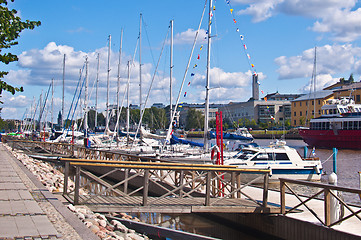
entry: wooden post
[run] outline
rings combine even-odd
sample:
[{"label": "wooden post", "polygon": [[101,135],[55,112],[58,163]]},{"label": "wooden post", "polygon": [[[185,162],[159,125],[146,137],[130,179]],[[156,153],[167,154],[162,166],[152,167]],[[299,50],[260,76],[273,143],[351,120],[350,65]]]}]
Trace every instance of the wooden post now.
[{"label": "wooden post", "polygon": [[[236,185],[236,179],[235,181],[236,175],[235,177],[235,172],[231,172],[231,192],[233,192],[236,188],[235,183]],[[231,194],[231,198],[235,198],[236,197],[236,193],[232,193],[234,194]]]},{"label": "wooden post", "polygon": [[148,197],[149,181],[149,169],[145,169],[144,173],[144,177],[143,194],[143,206],[147,206],[148,202],[147,204]]},{"label": "wooden post", "polygon": [[67,161],[65,162],[64,177],[64,182],[63,191],[63,195],[67,195],[68,183],[69,171],[69,167],[70,163]]},{"label": "wooden post", "polygon": [[[184,170],[182,170],[180,171],[179,186],[183,185],[184,179]],[[183,189],[182,187],[179,191],[179,195],[181,199],[183,195]]]},{"label": "wooden post", "polygon": [[[238,173],[236,178],[237,184],[237,188],[240,188],[241,186],[241,173]],[[241,191],[238,191],[237,194],[237,198],[241,198]]]},{"label": "wooden post", "polygon": [[207,172],[206,181],[206,191],[205,206],[209,206],[210,204],[210,192],[211,176],[211,171],[209,171]]},{"label": "wooden post", "polygon": [[75,182],[74,199],[74,205],[78,205],[79,203],[79,196],[80,180],[80,166],[76,166],[75,168],[76,168],[75,178]]},{"label": "wooden post", "polygon": [[285,214],[286,212],[286,189],[285,182],[282,180],[280,180],[280,191],[281,197],[280,195],[281,203],[281,214]]},{"label": "wooden post", "polygon": [[324,201],[325,221],[325,225],[328,226],[331,224],[331,219],[330,212],[331,208],[330,201],[331,195],[330,190],[329,188],[325,188],[324,191]]},{"label": "wooden post", "polygon": [[129,169],[127,169],[129,168],[125,169],[125,178],[124,176],[125,179],[123,192],[126,194],[127,194],[128,186],[128,181]]},{"label": "wooden post", "polygon": [[269,177],[269,173],[265,173],[264,180],[263,196],[263,207],[265,208],[267,207],[268,195],[268,191]]}]

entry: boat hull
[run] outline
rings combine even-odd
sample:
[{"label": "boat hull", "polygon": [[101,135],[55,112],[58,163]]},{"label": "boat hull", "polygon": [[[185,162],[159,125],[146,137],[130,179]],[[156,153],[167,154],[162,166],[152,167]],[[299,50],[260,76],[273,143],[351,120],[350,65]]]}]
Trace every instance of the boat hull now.
[{"label": "boat hull", "polygon": [[[321,181],[322,169],[318,172],[313,168],[288,169],[286,168],[284,169],[272,169],[269,181],[275,183],[275,182],[279,182],[279,178],[282,178],[298,180],[317,181]],[[257,174],[248,173],[244,174],[241,174],[241,181],[246,183],[251,181],[260,176],[260,174]],[[254,183],[263,183],[263,178],[261,178]]]},{"label": "boat hull", "polygon": [[312,147],[327,148],[350,149],[361,149],[361,130],[338,130],[336,133],[332,130],[319,130],[303,129],[299,129],[299,133],[305,143]]}]

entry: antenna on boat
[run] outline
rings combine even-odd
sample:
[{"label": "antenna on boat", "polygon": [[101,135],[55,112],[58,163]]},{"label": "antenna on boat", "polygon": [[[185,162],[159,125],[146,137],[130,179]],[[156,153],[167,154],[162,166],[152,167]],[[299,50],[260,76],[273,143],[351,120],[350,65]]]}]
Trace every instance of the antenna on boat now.
[{"label": "antenna on boat", "polygon": [[313,107],[314,105],[314,111],[313,116],[315,119],[316,113],[316,74],[317,76],[316,72],[316,68],[317,62],[316,63],[317,46],[315,46],[314,53],[314,58],[313,75],[313,79],[314,95],[314,102]]}]

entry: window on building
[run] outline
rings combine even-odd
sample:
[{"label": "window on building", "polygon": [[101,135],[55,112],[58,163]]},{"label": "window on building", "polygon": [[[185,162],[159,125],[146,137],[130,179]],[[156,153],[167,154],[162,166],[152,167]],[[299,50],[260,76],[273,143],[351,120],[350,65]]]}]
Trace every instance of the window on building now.
[{"label": "window on building", "polygon": [[296,116],[296,112],[294,112],[294,116]]},{"label": "window on building", "polygon": [[302,106],[302,102],[300,102],[300,106]]},{"label": "window on building", "polygon": [[302,111],[300,111],[300,116],[302,116]]},{"label": "window on building", "polygon": [[296,120],[294,120],[294,125],[297,125]]},{"label": "window on building", "polygon": [[356,95],[356,103],[360,103],[360,95]]},{"label": "window on building", "polygon": [[296,102],[294,102],[294,107],[296,107]]},{"label": "window on building", "polygon": [[314,105],[314,101],[312,99],[312,105]]},{"label": "window on building", "polygon": [[318,105],[321,105],[321,101],[319,99],[318,101]]}]

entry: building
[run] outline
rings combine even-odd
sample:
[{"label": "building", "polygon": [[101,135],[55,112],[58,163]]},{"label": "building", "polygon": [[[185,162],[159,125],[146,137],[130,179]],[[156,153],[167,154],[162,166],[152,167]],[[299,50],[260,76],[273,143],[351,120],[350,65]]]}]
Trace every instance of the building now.
[{"label": "building", "polygon": [[257,100],[251,99],[246,102],[240,102],[234,103],[232,102],[220,108],[220,112],[222,110],[223,118],[227,118],[233,122],[239,119],[245,118],[250,120],[254,120],[259,123],[279,122],[283,122],[287,120],[291,120],[291,101],[299,97],[301,94],[281,94],[277,92],[270,94],[266,95],[262,100]]},{"label": "building", "polygon": [[162,103],[154,103],[151,107],[159,108],[160,109],[165,108],[165,105]]},{"label": "building", "polygon": [[305,95],[304,95],[292,101],[292,109],[291,126],[308,126],[310,119],[315,118],[321,116],[321,107],[325,104],[327,100],[334,98],[334,92],[331,90],[323,90]]}]

